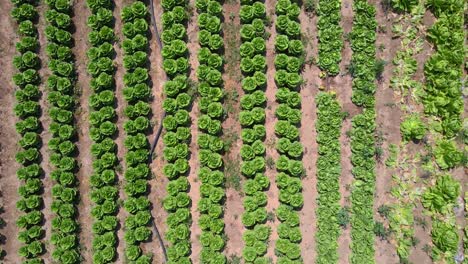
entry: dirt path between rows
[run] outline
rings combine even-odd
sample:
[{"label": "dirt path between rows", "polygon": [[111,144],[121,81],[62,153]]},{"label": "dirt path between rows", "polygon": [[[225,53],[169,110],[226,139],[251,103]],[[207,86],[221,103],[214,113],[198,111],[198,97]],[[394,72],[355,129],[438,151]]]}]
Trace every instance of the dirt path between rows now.
[{"label": "dirt path between rows", "polygon": [[44,206],[42,210],[45,220],[44,225],[45,235],[43,239],[46,247],[46,252],[42,256],[44,260],[51,259],[51,255],[54,246],[49,243],[52,231],[51,222],[55,215],[51,210],[51,205],[53,200],[51,194],[51,190],[55,182],[51,179],[50,174],[53,171],[50,163],[50,151],[48,147],[48,143],[52,136],[49,130],[49,128],[51,121],[50,117],[48,113],[49,106],[47,98],[48,96],[48,90],[46,85],[47,79],[51,74],[47,64],[49,60],[46,53],[47,40],[44,33],[47,23],[45,19],[45,13],[48,8],[44,3],[36,8],[39,14],[39,18],[37,26],[40,46],[39,55],[42,65],[41,69],[38,70],[42,80],[40,87],[42,94],[39,102],[42,113],[41,117],[39,119],[42,125],[42,130],[40,134],[42,145],[40,149],[42,160],[40,165],[44,172],[43,177],[41,178],[43,185],[43,195],[42,195]]},{"label": "dirt path between rows", "polygon": [[[276,142],[278,139],[275,133],[275,125],[278,120],[275,115],[275,111],[278,105],[275,95],[276,95],[277,87],[274,79],[276,71],[274,63],[276,53],[275,50],[275,39],[277,35],[275,24],[276,19],[275,8],[276,1],[272,0],[266,0],[265,3],[267,10],[267,15],[271,20],[273,22],[271,26],[266,28],[266,32],[271,36],[266,40],[267,84],[265,92],[267,100],[265,112],[266,114],[265,124],[266,132],[266,140],[265,140],[267,165],[265,174],[270,179],[270,186],[265,192],[268,198],[268,202],[266,206],[267,212],[275,212],[280,204],[279,199],[279,190],[275,182],[277,172],[276,170],[276,166],[268,166],[268,160],[273,160],[275,165],[279,157],[279,154],[276,150]],[[267,225],[271,227],[270,243],[265,257],[271,258],[275,264],[278,258],[275,254],[275,245],[278,238],[277,228],[280,222],[275,216],[272,220],[267,222]]]},{"label": "dirt path between rows", "polygon": [[13,57],[16,53],[15,44],[19,39],[16,34],[17,28],[16,24],[10,17],[10,13],[12,6],[11,1],[0,1],[0,24],[3,25],[0,29],[0,55],[2,59],[0,61],[0,67],[3,71],[0,75],[0,115],[3,119],[0,123],[0,137],[5,140],[0,141],[0,170],[2,210],[0,212],[0,217],[5,221],[4,225],[0,227],[1,240],[0,245],[4,250],[6,254],[2,260],[6,263],[21,263],[21,259],[18,255],[17,252],[21,244],[16,238],[18,229],[15,223],[20,214],[16,207],[16,202],[18,198],[17,191],[20,183],[16,176],[19,165],[15,160],[15,154],[19,148],[17,144],[19,137],[15,130],[15,124],[17,120],[13,112],[15,101],[14,93],[15,87],[12,81],[12,77],[16,72],[12,63]]},{"label": "dirt path between rows", "polygon": [[[400,45],[400,39],[392,39],[392,24],[394,17],[391,13],[385,13],[381,3],[375,2],[377,10],[376,20],[378,24],[376,44],[376,56],[377,60],[384,60],[386,65],[380,79],[378,79],[376,95],[376,122],[377,126],[376,133],[376,139],[377,149],[387,150],[390,143],[400,145],[400,120],[401,112],[399,108],[393,106],[395,102],[393,95],[393,89],[389,87],[392,76],[394,66],[392,61]],[[374,198],[374,217],[376,221],[384,222],[385,220],[379,215],[377,211],[379,207],[392,201],[392,197],[390,193],[391,188],[393,169],[388,169],[385,164],[386,154],[379,157],[377,154],[376,175],[376,186]],[[394,247],[389,241],[376,237],[375,241],[376,263],[398,263],[399,260]]]},{"label": "dirt path between rows", "polygon": [[[156,40],[156,34],[151,26],[150,48],[149,51],[150,75],[152,86],[152,90],[153,100],[151,104],[152,112],[153,116],[151,122],[153,125],[153,131],[148,138],[152,144],[157,132],[157,128],[162,122],[162,114],[163,116],[162,105],[163,97],[162,90],[163,84],[167,77],[162,69],[162,59],[159,46]],[[147,196],[152,203],[152,215],[154,218],[155,223],[161,236],[164,238],[164,233],[167,228],[165,222],[167,217],[167,213],[162,206],[162,202],[166,194],[165,187],[168,181],[166,177],[162,174],[162,170],[164,163],[162,156],[163,145],[161,138],[155,150],[153,162],[149,165],[154,177],[149,182],[150,188],[150,192]],[[149,250],[153,255],[153,263],[164,263],[164,257],[162,249],[153,233],[153,240],[151,244],[152,248]],[[155,9],[154,9],[156,21],[159,30],[161,30],[160,21],[162,10],[159,0],[155,2]]]},{"label": "dirt path between rows", "polygon": [[[305,65],[302,75],[305,83],[300,90],[302,101],[302,116],[300,130],[300,140],[304,148],[303,162],[305,170],[305,177],[302,179],[303,189],[304,204],[300,214],[302,238],[301,247],[304,263],[314,263],[316,258],[315,244],[315,235],[317,226],[315,213],[317,206],[317,188],[316,165],[318,154],[318,146],[316,140],[317,133],[315,129],[316,115],[316,110],[315,97],[318,92],[320,83],[319,74],[320,71],[316,65]],[[299,18],[301,25],[301,30],[306,39],[306,60],[310,60],[317,55],[317,32],[316,27],[317,17],[307,12],[302,8]]]},{"label": "dirt path between rows", "polygon": [[[200,241],[201,230],[198,224],[200,214],[197,208],[198,202],[200,198],[200,187],[201,183],[198,179],[198,172],[200,167],[198,155],[198,150],[199,150],[197,142],[198,134],[198,125],[197,127],[198,118],[201,114],[198,107],[198,98],[193,98],[192,107],[190,112],[191,124],[190,128],[192,135],[192,139],[189,146],[190,151],[189,160],[189,171],[188,178],[190,185],[189,195],[191,199],[191,214],[192,218],[191,233],[191,259],[193,263],[200,263],[200,255],[202,248]],[[191,12],[187,28],[188,41],[187,45],[189,53],[190,72],[189,76],[190,82],[198,82],[196,74],[199,64],[197,56],[200,46],[198,42],[198,26],[197,22],[198,14],[195,7],[195,0],[190,0],[189,4]],[[189,89],[193,89],[189,83]]]},{"label": "dirt path between rows", "polygon": [[240,105],[239,101],[240,97],[244,93],[241,88],[240,55],[239,51],[240,43],[240,38],[238,33],[240,29],[239,11],[240,7],[240,2],[236,1],[226,1],[223,8],[225,25],[224,23],[225,63],[223,77],[226,96],[224,106],[228,115],[223,124],[224,141],[230,146],[224,156],[226,187],[226,196],[224,216],[225,226],[225,233],[228,238],[224,251],[225,255],[232,260],[237,257],[241,258],[243,245],[242,235],[245,229],[241,221],[241,216],[243,212],[242,195],[242,184],[239,165],[241,161],[240,154],[241,142],[240,138],[241,128],[238,118],[238,114],[240,110]]},{"label": "dirt path between rows", "polygon": [[93,143],[89,135],[89,127],[90,129],[89,118],[90,111],[89,104],[89,98],[92,93],[90,86],[90,77],[87,73],[87,59],[86,52],[90,47],[88,40],[88,33],[90,30],[86,24],[87,17],[89,17],[91,13],[87,7],[85,1],[77,1],[74,6],[74,15],[73,20],[76,30],[74,34],[75,46],[73,50],[75,56],[76,64],[75,64],[77,75],[76,90],[78,91],[79,101],[75,113],[78,141],[77,140],[79,170],[76,176],[79,184],[80,203],[78,205],[78,219],[81,229],[79,235],[79,239],[81,250],[81,254],[85,262],[92,262],[92,245],[93,235],[91,230],[93,221],[91,214],[91,210],[94,204],[90,201],[90,183],[89,179],[93,172],[91,155],[90,150]]}]

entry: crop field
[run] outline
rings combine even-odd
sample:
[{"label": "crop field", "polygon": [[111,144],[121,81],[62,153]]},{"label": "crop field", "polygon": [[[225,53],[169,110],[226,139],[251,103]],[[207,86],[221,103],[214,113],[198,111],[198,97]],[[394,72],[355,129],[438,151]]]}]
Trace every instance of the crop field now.
[{"label": "crop field", "polygon": [[111,264],[430,264],[468,264],[468,2],[461,0],[0,0],[0,264]]}]

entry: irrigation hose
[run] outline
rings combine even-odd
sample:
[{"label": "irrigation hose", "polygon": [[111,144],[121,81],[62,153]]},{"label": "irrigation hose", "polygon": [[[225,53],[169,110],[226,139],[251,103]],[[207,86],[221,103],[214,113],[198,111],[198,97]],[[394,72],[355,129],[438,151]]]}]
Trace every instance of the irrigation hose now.
[{"label": "irrigation hose", "polygon": [[[153,0],[149,0],[150,5],[151,23],[154,29],[155,34],[155,38],[158,43],[161,51],[162,48],[162,43],[160,37],[160,36],[156,22],[156,19],[154,11],[154,4]],[[162,132],[162,122],[159,122],[159,125],[154,139],[152,144],[148,159],[148,164],[152,164],[151,163],[153,159],[153,154],[154,152]],[[165,263],[167,263],[168,262],[166,249],[165,245],[155,221],[153,219],[153,222],[152,220],[154,230],[163,252]],[[166,112],[163,110],[161,121],[166,116]],[[155,219],[152,215],[152,212],[151,214],[152,218]]]}]

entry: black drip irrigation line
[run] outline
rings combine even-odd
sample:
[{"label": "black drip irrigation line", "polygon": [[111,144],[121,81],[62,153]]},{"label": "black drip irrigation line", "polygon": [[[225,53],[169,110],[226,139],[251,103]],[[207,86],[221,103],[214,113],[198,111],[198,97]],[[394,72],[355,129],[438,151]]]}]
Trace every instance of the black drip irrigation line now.
[{"label": "black drip irrigation line", "polygon": [[[153,0],[149,0],[150,5],[151,23],[153,27],[155,32],[155,36],[160,48],[162,49],[162,44],[156,22],[156,19],[154,11],[154,5]],[[162,121],[159,124],[156,135],[155,135],[151,148],[148,159],[148,164],[152,164],[151,163],[153,159],[153,154],[154,152],[162,132]],[[163,252],[164,258],[166,264],[168,261],[167,254],[165,245],[158,228],[154,220],[153,219],[152,223],[154,230]],[[163,109],[163,113],[161,119],[162,120],[166,115],[166,113]],[[155,219],[153,216],[151,218]],[[151,215],[153,214],[150,211]]]}]

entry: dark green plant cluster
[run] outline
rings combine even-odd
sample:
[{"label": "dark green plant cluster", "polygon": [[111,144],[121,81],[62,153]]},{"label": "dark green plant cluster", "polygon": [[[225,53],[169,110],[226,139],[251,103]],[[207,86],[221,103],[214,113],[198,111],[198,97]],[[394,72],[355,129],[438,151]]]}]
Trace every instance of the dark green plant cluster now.
[{"label": "dark green plant cluster", "polygon": [[303,205],[302,186],[301,178],[304,172],[302,160],[303,147],[300,141],[299,127],[301,122],[301,97],[298,91],[303,81],[301,74],[303,63],[304,46],[301,41],[301,29],[299,21],[300,8],[299,1],[281,0],[275,4],[275,12],[277,16],[275,23],[277,35],[275,41],[275,83],[277,87],[276,98],[278,105],[275,114],[278,119],[275,125],[275,133],[278,138],[276,149],[280,155],[276,162],[276,183],[279,189],[279,198],[280,204],[276,212],[276,216],[280,222],[278,226],[278,239],[275,244],[275,251],[279,263],[302,263],[300,242],[303,239],[299,225],[299,212]]},{"label": "dark green plant cluster", "polygon": [[41,193],[43,186],[40,177],[43,173],[40,165],[41,156],[39,152],[42,142],[40,135],[41,125],[39,120],[41,113],[39,103],[41,94],[39,87],[41,80],[38,71],[40,67],[40,60],[37,54],[39,46],[38,35],[36,27],[37,14],[36,7],[28,1],[23,1],[13,1],[14,7],[11,13],[12,18],[18,23],[18,32],[21,38],[16,44],[16,49],[19,54],[13,58],[13,64],[18,72],[13,77],[13,81],[17,87],[15,94],[16,100],[14,111],[19,120],[16,124],[16,131],[21,136],[19,143],[21,149],[16,154],[16,161],[22,166],[16,173],[18,178],[22,183],[18,190],[20,198],[15,206],[22,213],[17,220],[17,225],[20,230],[18,234],[18,240],[22,243],[18,253],[24,259],[23,263],[45,263],[41,256],[46,251],[42,239],[44,235],[42,210],[43,200]]},{"label": "dark green plant cluster", "polygon": [[[167,114],[162,122],[165,129],[163,137],[164,149],[164,158],[167,163],[163,169],[164,175],[170,180],[166,188],[168,194],[163,201],[163,205],[168,214],[166,222],[168,229],[165,235],[166,240],[170,243],[167,252],[169,263],[191,263],[190,225],[192,220],[190,211],[191,199],[187,193],[190,187],[187,177],[189,166],[188,159],[190,154],[189,147],[191,136],[190,128],[191,120],[189,113],[193,99],[187,92],[189,88],[188,73],[189,68],[187,42],[188,3],[183,0],[163,0],[161,4],[164,11],[161,18],[163,30],[161,36],[163,43],[162,55],[163,59],[163,67],[169,79],[164,83],[163,92],[166,97],[163,102],[163,107]],[[214,127],[211,123],[209,127]]]},{"label": "dark green plant cluster", "polygon": [[349,221],[349,217],[346,210],[341,211],[340,200],[340,190],[339,190],[341,170],[341,151],[339,139],[341,132],[343,113],[334,93],[319,93],[316,97],[316,103],[318,108],[316,125],[317,135],[317,141],[319,148],[319,156],[317,162],[317,191],[319,195],[318,199],[317,218],[317,232],[315,236],[317,245],[317,259],[316,263],[336,263],[338,260],[338,238],[340,234],[340,225],[346,226]]},{"label": "dark green plant cluster", "polygon": [[201,48],[198,52],[198,60],[200,64],[197,70],[197,75],[199,82],[198,91],[201,96],[198,106],[202,114],[198,120],[199,135],[197,141],[200,150],[199,154],[200,168],[198,175],[201,182],[200,192],[202,196],[197,206],[200,213],[199,225],[202,230],[200,240],[203,247],[200,256],[201,263],[226,263],[226,256],[222,253],[225,245],[224,222],[223,218],[225,194],[225,179],[222,156],[225,147],[222,138],[222,130],[221,123],[225,115],[225,110],[222,104],[224,93],[222,77],[224,62],[222,55],[224,46],[223,40],[218,46],[216,39],[222,40],[222,31],[223,7],[221,2],[214,0],[196,0],[196,6],[198,11],[199,43]]},{"label": "dark green plant cluster", "polygon": [[265,30],[266,8],[265,4],[259,1],[247,0],[241,2],[240,16],[241,26],[240,34],[242,43],[240,47],[242,79],[242,88],[245,93],[241,98],[240,102],[242,110],[238,116],[242,127],[241,136],[243,144],[241,148],[241,173],[247,178],[243,184],[243,190],[246,195],[243,200],[244,212],[242,216],[242,223],[247,229],[243,235],[244,245],[243,256],[245,263],[267,263],[266,253],[268,240],[271,232],[269,227],[265,225],[267,218],[267,211],[265,207],[267,203],[267,196],[263,191],[271,184],[264,173],[266,168],[265,153],[266,149],[263,142],[266,136],[265,121],[265,108],[266,97],[264,91],[267,82],[266,73],[266,51]]},{"label": "dark green plant cluster", "polygon": [[49,59],[48,66],[51,73],[47,81],[49,109],[49,115],[52,121],[49,128],[53,138],[47,143],[51,152],[50,161],[54,169],[51,174],[51,178],[56,182],[52,189],[52,211],[56,214],[52,220],[52,230],[51,243],[55,246],[51,257],[56,261],[62,263],[79,263],[81,259],[79,250],[78,235],[79,225],[76,218],[77,214],[78,191],[75,173],[77,168],[77,163],[75,157],[75,151],[76,129],[74,117],[75,103],[75,79],[76,81],[74,58],[71,48],[73,44],[72,31],[72,2],[64,0],[46,0],[48,8],[45,14],[47,25],[45,33],[48,42],[46,50]]},{"label": "dark green plant cluster", "polygon": [[148,36],[149,30],[149,15],[148,8],[144,2],[135,1],[129,5],[124,7],[121,14],[123,22],[123,30],[124,38],[122,46],[124,53],[124,67],[126,71],[124,75],[124,85],[123,96],[127,103],[124,113],[128,119],[124,122],[125,138],[124,145],[126,149],[125,160],[126,166],[124,175],[126,182],[124,188],[127,198],[123,205],[129,214],[125,221],[125,240],[126,244],[125,257],[132,263],[152,264],[152,254],[143,252],[141,244],[153,237],[150,224],[153,219],[150,211],[151,203],[147,197],[148,189],[147,182],[151,175],[148,163],[150,151],[150,145],[146,136],[151,126],[149,118],[151,111],[150,105],[151,91],[149,84],[148,54],[149,44]]},{"label": "dark green plant cluster", "polygon": [[92,188],[91,193],[91,200],[94,204],[91,213],[94,219],[92,228],[93,234],[93,263],[112,263],[116,258],[118,220],[116,216],[119,207],[117,203],[118,195],[117,179],[115,168],[118,162],[116,144],[113,139],[117,132],[117,128],[115,124],[116,112],[114,108],[115,98],[114,91],[115,87],[114,78],[115,68],[113,60],[114,52],[113,46],[115,37],[113,26],[113,0],[100,1],[94,0],[87,0],[87,5],[92,14],[87,18],[87,24],[91,31],[88,36],[91,47],[87,52],[88,61],[87,70],[91,77],[90,86],[92,93],[89,101],[90,109],[90,136],[92,140],[91,153],[93,157],[93,173],[90,179]]}]

